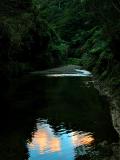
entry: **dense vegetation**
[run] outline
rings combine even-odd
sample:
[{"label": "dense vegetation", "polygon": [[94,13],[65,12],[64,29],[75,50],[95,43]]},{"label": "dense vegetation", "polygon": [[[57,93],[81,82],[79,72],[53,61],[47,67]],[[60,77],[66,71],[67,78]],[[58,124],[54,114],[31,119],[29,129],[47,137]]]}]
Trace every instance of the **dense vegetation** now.
[{"label": "dense vegetation", "polygon": [[1,2],[0,3],[0,66],[1,64],[0,70],[1,74],[0,75],[3,78],[10,78],[11,80],[11,77],[20,75],[24,73],[32,70],[43,69],[55,66],[61,63],[63,56],[63,51],[65,54],[67,48],[62,48],[63,43],[56,33],[53,28],[51,28],[47,21],[44,19],[42,19],[40,14],[36,7],[38,7],[30,0],[24,1],[20,0],[20,1],[13,0],[13,1],[6,0]]},{"label": "dense vegetation", "polygon": [[[44,94],[42,98],[40,94],[46,89],[41,85],[43,83],[38,79],[40,87],[39,87],[34,79],[28,80],[29,76],[22,82],[14,81],[15,78],[32,71],[40,70],[57,66],[64,64],[76,64],[82,66],[87,69],[92,71],[97,77],[97,78],[104,82],[103,89],[107,86],[111,89],[112,98],[118,98],[118,107],[120,104],[120,94],[119,90],[120,84],[120,56],[119,58],[120,50],[120,0],[0,0],[0,88],[1,108],[0,113],[1,123],[7,119],[5,126],[7,129],[6,124],[11,128],[12,123],[10,123],[11,119],[15,120],[19,119],[24,121],[25,126],[32,122],[32,117],[29,121],[27,117],[31,112],[33,114],[33,106],[40,107],[45,103]],[[23,139],[26,139],[27,135],[24,136],[22,132],[21,137],[12,135],[12,140],[10,136],[10,143],[15,139],[15,145],[13,145],[11,150],[15,151],[16,145],[24,146],[23,145]],[[115,114],[115,118],[113,117],[114,126],[117,126],[120,134],[119,116],[120,112],[114,109]],[[1,141],[1,146],[6,147],[5,143],[11,147],[7,141],[6,138]],[[10,151],[7,146],[7,152],[1,151],[9,158]],[[22,148],[25,150],[20,150],[20,156],[26,149],[26,145],[23,147],[16,147],[18,148]],[[25,108],[27,113],[23,119],[23,113],[22,113]],[[21,89],[26,88],[26,92]],[[36,83],[32,85],[31,81]],[[74,89],[70,91],[77,92]],[[23,127],[18,125],[19,129]],[[59,91],[65,86],[63,85]],[[90,104],[94,103],[94,99]],[[31,130],[32,125],[28,130]],[[7,110],[6,105],[9,109]],[[29,109],[32,108],[32,111]],[[67,100],[69,100],[69,96]]]},{"label": "dense vegetation", "polygon": [[0,2],[0,63],[1,67],[0,68],[1,76],[7,76],[9,77],[19,75],[24,72],[27,72],[33,70],[38,70],[52,67],[60,64],[66,61],[66,63],[73,63],[81,65],[88,69],[93,70],[97,74],[101,76],[101,79],[109,79],[110,85],[112,84],[115,89],[119,84],[119,62],[120,60],[119,55],[120,49],[119,45],[120,41],[120,0],[104,0],[58,0],[25,0],[27,1],[19,0],[20,1],[12,0],[10,1],[6,0]]},{"label": "dense vegetation", "polygon": [[[8,119],[7,125],[8,123],[11,128],[10,120],[14,121],[20,118],[21,121],[24,109],[24,114],[26,109],[27,115],[34,112],[33,106],[39,107],[43,105],[42,100],[46,104],[46,100],[39,94],[46,90],[38,78],[40,87],[34,80],[34,78],[28,81],[29,77],[25,77],[24,82],[20,80],[16,79],[29,72],[33,71],[46,69],[65,64],[76,64],[82,66],[87,69],[92,71],[100,81],[103,88],[108,87],[112,98],[116,100],[114,104],[117,109],[114,109],[115,118],[113,117],[113,121],[114,127],[118,127],[120,133],[119,116],[120,112],[118,108],[120,103],[119,87],[120,85],[120,56],[119,58],[120,50],[120,0],[1,0],[0,3],[0,90],[1,104],[3,103],[0,116],[2,120],[1,123],[5,118]],[[31,116],[29,121],[25,114],[26,123],[25,121],[25,129],[29,122],[30,124],[32,119]],[[21,138],[13,136],[16,142]],[[8,106],[8,110],[3,106]],[[26,88],[25,92],[21,89]],[[31,81],[36,83],[32,85]],[[18,125],[19,130],[22,127]],[[4,138],[1,142],[4,144]],[[10,154],[5,152],[6,156]],[[22,133],[21,136],[23,140],[23,133]],[[24,151],[20,150],[20,154]],[[32,108],[32,111],[29,109]],[[77,91],[71,90],[75,92]],[[116,156],[117,152],[115,152]]]},{"label": "dense vegetation", "polygon": [[42,18],[47,20],[49,24],[59,35],[64,41],[67,46],[68,44],[68,63],[72,63],[81,65],[90,70],[91,70],[99,76],[101,80],[106,80],[108,85],[113,87],[114,89],[118,89],[119,81],[119,72],[120,67],[119,63],[120,61],[119,57],[120,47],[119,48],[120,40],[120,0],[113,1],[115,0],[107,0],[103,1],[97,0],[59,0],[60,1],[54,0],[51,1],[47,0],[43,1],[39,0],[40,4],[40,10]]}]

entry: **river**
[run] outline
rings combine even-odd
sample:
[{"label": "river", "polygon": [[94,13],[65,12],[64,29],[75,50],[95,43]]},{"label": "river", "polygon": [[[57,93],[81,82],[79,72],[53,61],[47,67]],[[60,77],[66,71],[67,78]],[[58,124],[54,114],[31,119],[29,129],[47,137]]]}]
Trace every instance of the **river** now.
[{"label": "river", "polygon": [[99,93],[94,87],[91,73],[87,72],[87,71],[77,68],[73,71],[65,72],[56,72],[56,70],[49,71],[45,72],[41,72],[42,74],[37,73],[26,76],[15,82],[14,86],[9,92],[9,96],[8,110],[12,110],[12,113],[5,111],[6,115],[1,117],[0,147],[0,160],[59,160],[63,159],[68,160],[101,160],[106,159],[112,156],[112,151],[111,144],[118,140],[118,136],[112,125],[111,117],[109,111],[109,107],[105,97],[102,97]]}]

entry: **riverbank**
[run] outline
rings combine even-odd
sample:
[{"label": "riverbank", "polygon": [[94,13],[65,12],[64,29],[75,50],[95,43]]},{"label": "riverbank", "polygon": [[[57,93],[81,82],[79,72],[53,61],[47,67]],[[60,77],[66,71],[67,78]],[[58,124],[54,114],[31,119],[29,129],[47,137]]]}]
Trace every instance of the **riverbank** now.
[{"label": "riverbank", "polygon": [[[119,103],[120,105],[119,101],[120,103],[119,95],[116,96],[116,92],[115,94],[111,86],[111,89],[110,86],[108,88],[107,81],[99,81],[97,77],[93,77],[92,80],[93,83],[94,81],[94,85],[96,89],[101,93],[99,94],[106,96],[106,99],[107,97],[110,105],[110,107],[111,115],[113,123],[114,126],[119,135],[120,135],[120,108]],[[77,71],[81,72],[79,71],[83,70],[83,68],[77,65],[68,65],[66,66],[67,65],[59,67],[46,70],[42,71],[30,72],[33,74],[71,74],[76,72],[77,74],[76,70]]]},{"label": "riverbank", "polygon": [[[110,113],[112,120],[113,125],[115,129],[119,135],[120,137],[120,108],[119,104],[120,101],[118,93],[116,97],[116,94],[110,86],[108,88],[108,84],[107,80],[105,81],[100,81],[99,78],[95,77],[95,74],[93,78],[92,76],[92,83],[93,83],[95,88],[99,91],[100,95],[105,96],[106,96],[106,98],[109,104]],[[57,67],[59,68],[50,69],[43,71],[39,71],[33,73],[37,74],[68,74],[75,73],[76,70],[80,71],[82,68],[83,70],[83,68],[77,65],[66,65],[68,66]],[[120,158],[120,151],[119,153],[120,147],[119,143],[115,143],[113,144],[112,145],[112,149],[113,153],[114,153],[112,157],[109,157],[109,160],[119,160]]]},{"label": "riverbank", "polygon": [[[98,150],[100,149],[101,156],[103,156],[103,160],[119,160],[119,146],[117,142],[118,138],[117,134],[113,127],[110,115],[109,108],[108,110],[109,104],[105,102],[108,97],[100,96],[98,90],[99,90],[101,95],[101,88],[96,90],[94,86],[97,82],[95,79],[89,71],[85,70],[81,67],[76,65],[66,65],[55,68],[41,71],[31,72],[30,74],[26,75],[15,81],[15,82],[11,88],[11,90],[7,97],[9,98],[8,108],[13,111],[12,116],[9,111],[10,120],[7,114],[7,120],[12,122],[12,126],[16,125],[17,120],[21,125],[25,116],[26,121],[30,122],[38,116],[41,115],[41,119],[43,115],[48,119],[52,118],[55,123],[59,124],[62,122],[64,122],[68,128],[71,127],[70,123],[73,122],[74,129],[77,130],[79,129],[85,131],[91,132],[95,134],[95,139],[101,139],[97,141],[98,146]],[[45,76],[47,75],[51,75],[51,78]],[[62,78],[58,78],[60,74]],[[69,77],[65,77],[66,74]],[[11,120],[11,116],[14,118]],[[105,119],[101,118],[105,116]],[[20,119],[22,115],[22,120]],[[16,120],[14,124],[14,119]]]},{"label": "riverbank", "polygon": [[117,96],[114,95],[117,93],[113,92],[112,88],[111,88],[107,86],[107,82],[106,81],[102,81],[96,80],[95,81],[94,85],[96,89],[100,92],[101,95],[105,95],[109,102],[110,106],[111,115],[114,127],[118,133],[120,137],[120,100],[119,95],[115,95]]},{"label": "riverbank", "polygon": [[[115,128],[119,135],[120,137],[120,103],[119,103],[120,101],[119,94],[113,91],[112,87],[108,86],[108,82],[104,80],[104,81],[99,80],[99,77],[96,77],[94,74],[94,76],[90,78],[92,83],[93,83],[95,88],[99,91],[100,94],[106,96],[106,97],[108,100],[110,109],[110,113],[111,115],[114,128]],[[64,75],[66,74],[71,75],[69,74],[73,75],[74,73],[74,75],[78,74],[80,77],[83,73],[84,76],[84,74],[83,70],[84,71],[82,67],[78,65],[66,65],[58,67],[45,70],[41,71],[30,72],[30,75],[36,75],[34,74],[39,75],[40,73],[40,75],[44,74],[43,75],[59,74]],[[88,76],[91,74],[86,75]]]},{"label": "riverbank", "polygon": [[[94,83],[95,88],[98,90],[101,95],[106,96],[106,97],[108,100],[110,110],[110,114],[112,119],[113,126],[117,132],[120,138],[120,99],[120,98],[119,94],[113,91],[112,87],[109,86],[108,88],[108,82],[104,80],[105,81],[99,81],[98,78],[95,78]],[[113,156],[108,158],[110,159],[108,160],[119,160],[120,158],[120,140],[119,138],[119,142],[117,143],[112,144],[112,146]]]},{"label": "riverbank", "polygon": [[79,70],[83,68],[78,65],[65,65],[63,66],[58,67],[45,70],[41,71],[30,72],[33,74],[70,74],[75,73],[75,69],[79,69]]},{"label": "riverbank", "polygon": [[[64,66],[63,66],[55,68],[42,71],[31,72],[33,73],[31,74],[38,74],[36,75],[42,74],[44,75],[53,74],[51,75],[56,74],[54,75],[61,74],[70,74],[77,73],[75,74],[82,72],[80,71],[84,69],[78,65],[66,65]],[[108,96],[108,99],[110,110],[111,111],[111,102],[113,102],[113,97],[110,96],[109,89],[105,86],[108,86],[104,84],[106,83],[100,82],[96,79],[98,78],[91,77],[90,80],[94,86],[99,92],[102,95],[106,96],[106,100]],[[100,145],[101,148],[105,148],[110,151],[110,147],[112,150],[113,154],[109,156],[107,156],[102,160],[119,160],[119,144],[117,142],[115,143],[110,144],[105,141],[103,141]],[[116,127],[114,123],[113,117],[114,117],[116,116],[112,114],[112,112],[110,112],[111,115],[114,128],[116,129]]]}]

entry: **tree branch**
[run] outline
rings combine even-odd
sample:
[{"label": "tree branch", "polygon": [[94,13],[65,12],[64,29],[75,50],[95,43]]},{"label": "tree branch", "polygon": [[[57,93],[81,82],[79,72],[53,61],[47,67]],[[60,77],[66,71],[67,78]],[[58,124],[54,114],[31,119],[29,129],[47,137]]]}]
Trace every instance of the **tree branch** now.
[{"label": "tree branch", "polygon": [[120,10],[113,1],[114,0],[112,0],[112,4],[115,9],[120,13]]}]

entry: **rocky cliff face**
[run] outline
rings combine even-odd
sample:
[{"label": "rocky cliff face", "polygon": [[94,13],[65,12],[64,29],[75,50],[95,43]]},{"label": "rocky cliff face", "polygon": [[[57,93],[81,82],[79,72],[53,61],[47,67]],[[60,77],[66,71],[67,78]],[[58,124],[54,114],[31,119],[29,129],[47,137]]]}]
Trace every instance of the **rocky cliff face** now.
[{"label": "rocky cliff face", "polygon": [[[108,87],[107,88],[106,82],[95,81],[95,87],[98,91],[99,89],[99,91],[101,95],[105,95],[108,98],[109,102],[110,112],[113,124],[113,125],[119,136],[120,137],[120,98],[118,94],[115,98],[115,92],[114,94],[110,94],[113,92],[112,88]],[[107,157],[109,158],[104,160],[120,160],[120,140],[119,138],[119,142],[117,143],[112,144],[112,148],[113,154],[111,157]]]},{"label": "rocky cliff face", "polygon": [[111,102],[111,106],[110,106],[112,118],[113,124],[115,128],[119,135],[120,135],[120,101],[116,99],[112,101]]},{"label": "rocky cliff face", "polygon": [[[110,108],[111,114],[113,125],[117,132],[118,132],[120,138],[120,100],[118,100],[117,98],[110,101]],[[114,155],[115,156],[110,159],[112,160],[119,160],[120,158],[120,140],[119,138],[119,143],[118,144],[114,144],[112,147]]]},{"label": "rocky cliff face", "polygon": [[120,137],[120,101],[119,96],[118,94],[115,98],[114,93],[112,96],[111,92],[113,92],[111,88],[107,87],[106,82],[104,82],[96,81],[95,84],[95,88],[97,88],[100,92],[101,95],[105,95],[109,100],[110,106],[110,110],[113,124],[114,128],[115,128],[119,135]]}]

